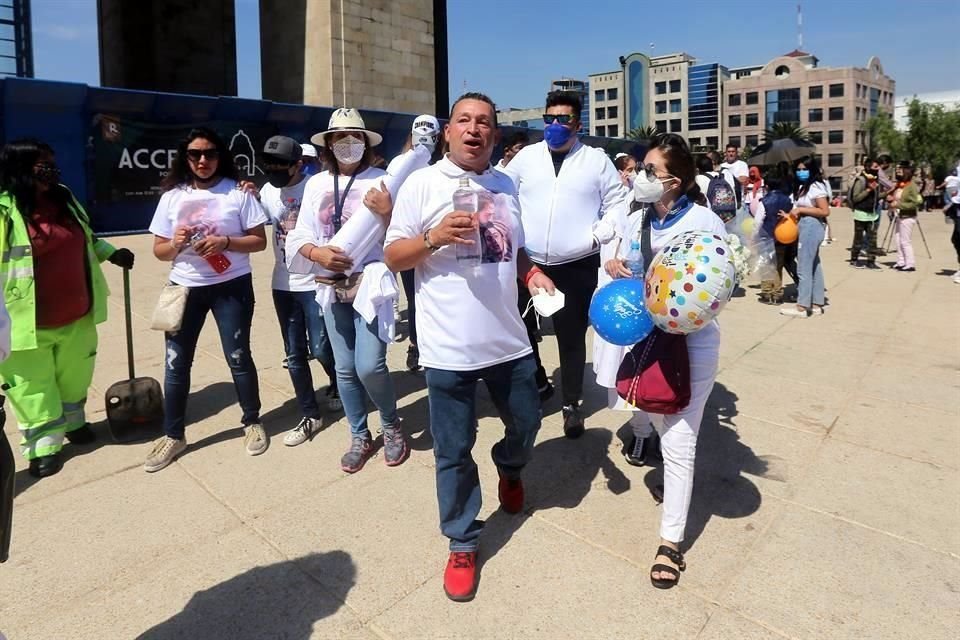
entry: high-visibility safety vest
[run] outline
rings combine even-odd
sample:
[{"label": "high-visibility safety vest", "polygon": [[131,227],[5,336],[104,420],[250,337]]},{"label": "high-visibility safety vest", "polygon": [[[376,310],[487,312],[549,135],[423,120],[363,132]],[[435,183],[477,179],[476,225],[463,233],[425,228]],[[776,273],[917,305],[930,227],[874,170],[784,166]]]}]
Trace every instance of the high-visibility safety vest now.
[{"label": "high-visibility safety vest", "polygon": [[[7,192],[0,192],[0,281],[11,323],[11,351],[36,349],[36,304],[33,251],[25,219],[17,209],[13,196]],[[112,245],[93,235],[87,214],[71,193],[68,209],[85,232],[94,318],[96,323],[103,323],[107,317],[107,298],[109,291],[100,263],[110,257],[116,250]]]}]

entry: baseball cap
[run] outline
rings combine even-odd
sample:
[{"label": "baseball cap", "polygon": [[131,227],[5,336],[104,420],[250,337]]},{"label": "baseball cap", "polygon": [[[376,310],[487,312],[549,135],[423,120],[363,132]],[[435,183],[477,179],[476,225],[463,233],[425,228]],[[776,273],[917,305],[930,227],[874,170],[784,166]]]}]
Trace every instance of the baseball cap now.
[{"label": "baseball cap", "polygon": [[273,136],[267,140],[263,150],[264,154],[278,161],[293,164],[300,160],[303,153],[301,146],[294,139],[284,136]]},{"label": "baseball cap", "polygon": [[304,143],[306,144],[301,144],[302,156],[305,157],[317,158],[318,156],[316,149],[313,144]]}]

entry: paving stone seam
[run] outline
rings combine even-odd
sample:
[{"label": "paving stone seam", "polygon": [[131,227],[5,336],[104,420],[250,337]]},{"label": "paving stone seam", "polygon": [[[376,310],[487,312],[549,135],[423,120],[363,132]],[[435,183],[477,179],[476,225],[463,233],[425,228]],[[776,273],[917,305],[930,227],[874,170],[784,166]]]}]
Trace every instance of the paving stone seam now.
[{"label": "paving stone seam", "polygon": [[[751,624],[757,626],[789,640],[798,640],[798,637],[792,636],[785,632],[763,621],[752,618],[739,610],[722,604],[718,602],[711,602],[714,606]],[[713,619],[716,612],[709,612],[707,620],[697,633],[695,639],[701,637]]]},{"label": "paving stone seam", "polygon": [[771,495],[775,500],[821,515],[876,533],[890,537],[899,541],[909,543],[940,555],[946,556],[954,560],[960,561],[960,555],[954,552],[938,549],[927,544],[886,530],[877,528],[862,522],[843,516],[837,513],[824,510],[789,499],[774,495]]},{"label": "paving stone seam", "polygon": [[251,521],[245,518],[231,505],[219,496],[201,479],[186,468],[182,467],[186,475],[191,479],[203,490],[232,514],[239,522],[242,527],[248,530],[263,541],[266,545],[282,558],[292,563],[295,568],[317,586],[317,588],[327,596],[338,602],[350,612],[355,619],[363,623],[363,619],[357,610],[345,600],[332,591],[311,573],[301,568],[298,562],[299,558],[290,556],[285,553]]},{"label": "paving stone seam", "polygon": [[126,472],[141,467],[142,463],[137,463],[132,465],[118,469],[104,475],[91,478],[63,488],[46,495],[33,499],[23,496],[28,496],[29,492],[25,491],[16,497],[15,506],[16,509],[20,509],[26,506],[40,503],[50,498],[62,495],[67,492]]},{"label": "paving stone seam", "polygon": [[835,434],[830,434],[828,439],[838,442],[871,451],[926,465],[938,470],[960,470],[960,466],[956,465],[944,464],[938,463],[933,461],[879,448],[850,440]]}]

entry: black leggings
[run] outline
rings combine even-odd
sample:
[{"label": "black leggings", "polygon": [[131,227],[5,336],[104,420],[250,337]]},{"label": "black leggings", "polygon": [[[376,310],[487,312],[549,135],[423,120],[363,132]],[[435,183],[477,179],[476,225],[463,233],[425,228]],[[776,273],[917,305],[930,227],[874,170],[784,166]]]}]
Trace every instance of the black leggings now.
[{"label": "black leggings", "polygon": [[417,339],[416,316],[414,270],[411,269],[400,272],[401,279],[404,292],[407,303],[407,320],[408,324],[410,345],[415,346],[418,344]]}]

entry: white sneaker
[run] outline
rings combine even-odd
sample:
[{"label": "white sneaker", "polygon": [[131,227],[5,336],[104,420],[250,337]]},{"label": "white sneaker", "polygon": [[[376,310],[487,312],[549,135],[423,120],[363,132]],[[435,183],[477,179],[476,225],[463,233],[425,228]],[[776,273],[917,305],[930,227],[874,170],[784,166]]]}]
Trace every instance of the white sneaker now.
[{"label": "white sneaker", "polygon": [[952,276],[952,281],[957,284],[960,284],[960,270],[959,270]]},{"label": "white sneaker", "polygon": [[793,317],[803,318],[807,318],[809,314],[807,310],[798,307],[794,305],[785,306],[781,307],[779,312],[781,315]]},{"label": "white sneaker", "polygon": [[168,436],[164,436],[157,441],[147,458],[144,465],[144,470],[149,473],[156,472],[170,465],[187,447],[186,438],[179,440]]},{"label": "white sneaker", "polygon": [[823,315],[824,311],[823,307],[815,306],[811,307],[811,311],[810,315]]},{"label": "white sneaker", "polygon": [[321,420],[304,417],[295,428],[286,433],[283,439],[283,443],[287,446],[297,446],[311,439],[321,428]]},{"label": "white sneaker", "polygon": [[269,443],[267,435],[261,424],[256,423],[243,427],[244,437],[244,445],[247,453],[252,456],[260,455],[267,450]]}]

